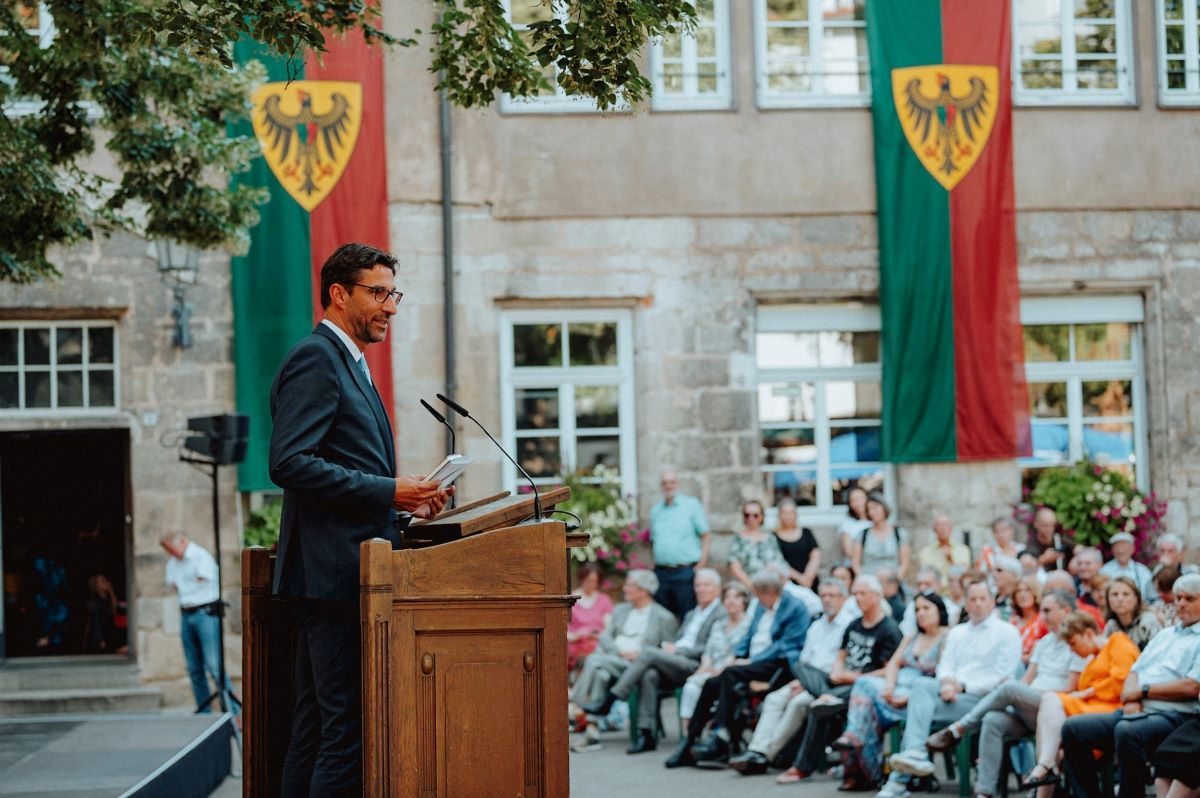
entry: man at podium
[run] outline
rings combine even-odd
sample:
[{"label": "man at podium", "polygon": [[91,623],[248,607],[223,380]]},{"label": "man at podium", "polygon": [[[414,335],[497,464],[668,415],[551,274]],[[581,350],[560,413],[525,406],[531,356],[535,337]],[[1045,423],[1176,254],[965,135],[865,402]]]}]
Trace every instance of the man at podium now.
[{"label": "man at podium", "polygon": [[269,395],[273,424],[269,455],[270,479],[284,490],[280,541],[272,591],[293,601],[298,628],[294,715],[281,789],[283,796],[358,796],[362,795],[361,652],[359,617],[359,543],[378,536],[396,543],[412,516],[430,518],[440,513],[453,489],[440,491],[438,482],[395,476],[394,440],[385,407],[373,385],[364,352],[368,345],[383,341],[402,295],[395,287],[395,257],[365,244],[349,243],[338,248],[321,268],[321,301],[325,316],[313,332],[287,353]]}]

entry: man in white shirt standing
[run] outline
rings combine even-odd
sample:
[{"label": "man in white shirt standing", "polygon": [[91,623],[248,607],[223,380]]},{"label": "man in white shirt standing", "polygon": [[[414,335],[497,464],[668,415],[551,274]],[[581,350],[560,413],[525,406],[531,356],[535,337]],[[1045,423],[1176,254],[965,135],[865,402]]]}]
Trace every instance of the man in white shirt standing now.
[{"label": "man in white shirt standing", "polygon": [[981,726],[979,749],[979,767],[975,785],[976,795],[995,796],[999,791],[999,771],[1004,755],[1004,739],[1011,737],[1021,737],[1035,730],[1042,695],[1046,692],[1069,692],[1075,690],[1079,675],[1086,664],[1058,634],[1059,626],[1075,608],[1075,597],[1067,591],[1054,590],[1042,597],[1040,611],[1049,633],[1038,641],[1032,652],[1028,670],[1020,680],[1010,679],[998,687],[961,718],[928,738],[926,745],[931,752],[945,751],[955,746],[967,731]]},{"label": "man in white shirt standing", "polygon": [[[181,610],[181,638],[188,671],[198,712],[211,712],[213,690],[208,680],[211,676],[213,686],[220,684],[220,594],[217,579],[217,564],[209,552],[179,532],[162,536],[160,543],[170,557],[166,566],[165,583],[176,590]],[[232,696],[232,686],[226,673],[224,688],[227,696]],[[235,700],[230,711],[241,712]]]},{"label": "man in white shirt standing", "polygon": [[929,776],[935,768],[924,747],[934,724],[952,722],[963,717],[992,690],[1013,677],[1020,662],[1021,645],[1019,633],[1014,626],[993,616],[995,597],[987,583],[980,581],[971,584],[967,591],[966,606],[969,622],[957,625],[948,634],[942,656],[937,667],[936,679],[924,678],[915,682],[910,690],[905,730],[900,751],[889,759],[893,772],[876,798],[906,798],[909,794],[907,783],[910,776]]}]

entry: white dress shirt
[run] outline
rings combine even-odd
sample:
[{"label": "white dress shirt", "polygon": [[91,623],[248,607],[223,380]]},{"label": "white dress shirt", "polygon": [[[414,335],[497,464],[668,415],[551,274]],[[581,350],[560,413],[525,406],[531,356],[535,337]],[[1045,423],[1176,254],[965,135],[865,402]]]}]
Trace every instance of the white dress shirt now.
[{"label": "white dress shirt", "polygon": [[1012,624],[990,615],[979,624],[972,621],[954,626],[948,633],[942,656],[937,667],[938,680],[952,680],[963,687],[965,692],[972,695],[983,695],[1005,681],[1014,678],[1021,659],[1021,641],[1019,632]]},{"label": "white dress shirt", "polygon": [[629,651],[636,652],[641,650],[643,638],[646,630],[651,609],[654,605],[652,603],[642,608],[633,608],[626,617],[620,631],[615,635],[614,642],[618,651]]},{"label": "white dress shirt", "polygon": [[676,649],[695,649],[699,633],[705,622],[721,604],[720,600],[713,599],[706,608],[696,607],[689,620],[675,644]]},{"label": "white dress shirt", "polygon": [[165,582],[176,589],[181,607],[186,609],[205,605],[217,601],[219,597],[216,562],[209,552],[190,540],[181,559],[170,557],[167,563]]},{"label": "white dress shirt", "polygon": [[808,627],[803,649],[799,658],[801,662],[826,672],[831,670],[848,625],[861,615],[856,603],[847,601],[839,612],[832,620],[823,614]]},{"label": "white dress shirt", "polygon": [[346,332],[328,319],[322,319],[321,323],[327,326],[338,336],[354,359],[356,363],[364,356],[363,352]]},{"label": "white dress shirt", "polygon": [[[1160,631],[1153,637],[1132,667],[1132,672],[1137,674],[1139,686],[1151,686],[1184,678],[1200,682],[1200,621],[1187,627],[1176,624]],[[1196,698],[1186,701],[1166,701],[1158,699],[1148,699],[1142,703],[1146,711],[1161,711],[1200,712],[1200,701]]]},{"label": "white dress shirt", "polygon": [[752,659],[771,645],[772,641],[772,629],[776,615],[776,609],[765,609],[760,618],[754,634],[749,643],[748,657]]},{"label": "white dress shirt", "polygon": [[814,591],[807,587],[793,583],[789,581],[784,584],[784,592],[787,593],[800,600],[805,607],[810,617],[817,617],[823,613],[823,606],[820,598]]}]

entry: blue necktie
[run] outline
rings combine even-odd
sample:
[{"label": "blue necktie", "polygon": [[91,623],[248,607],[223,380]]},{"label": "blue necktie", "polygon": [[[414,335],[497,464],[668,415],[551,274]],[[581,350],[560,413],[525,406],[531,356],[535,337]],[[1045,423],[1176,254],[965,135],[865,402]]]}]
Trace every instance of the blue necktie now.
[{"label": "blue necktie", "polygon": [[358,359],[358,363],[361,370],[369,385],[373,385],[373,383],[365,355]]}]

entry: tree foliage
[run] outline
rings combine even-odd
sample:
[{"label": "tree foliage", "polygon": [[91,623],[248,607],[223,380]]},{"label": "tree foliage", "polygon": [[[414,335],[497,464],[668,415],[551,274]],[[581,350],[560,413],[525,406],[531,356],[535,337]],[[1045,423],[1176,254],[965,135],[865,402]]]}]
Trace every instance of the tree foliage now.
[{"label": "tree foliage", "polygon": [[[233,64],[232,43],[250,37],[299,67],[306,52],[325,53],[327,36],[359,29],[369,43],[385,46],[415,44],[386,31],[375,6],[362,0],[302,0],[296,4],[269,0],[45,0],[43,7],[53,20],[53,38],[30,35],[31,24],[42,10],[36,0],[0,0],[0,247],[0,281],[29,282],[57,275],[46,251],[122,229],[150,237],[169,237],[203,248],[223,246],[235,252],[243,248],[265,194],[245,186],[230,188],[229,177],[246,169],[258,150],[253,139],[230,135],[230,124],[246,115],[250,90],[265,77],[261,66]],[[466,108],[490,104],[499,91],[525,98],[550,89],[548,72],[568,95],[591,97],[604,110],[624,101],[637,105],[651,89],[636,63],[646,40],[689,28],[695,11],[686,0],[513,0],[534,5],[536,20],[522,36],[509,23],[501,0],[430,0],[433,41],[430,65],[451,101]],[[106,148],[118,172],[103,172],[97,148]]]}]

